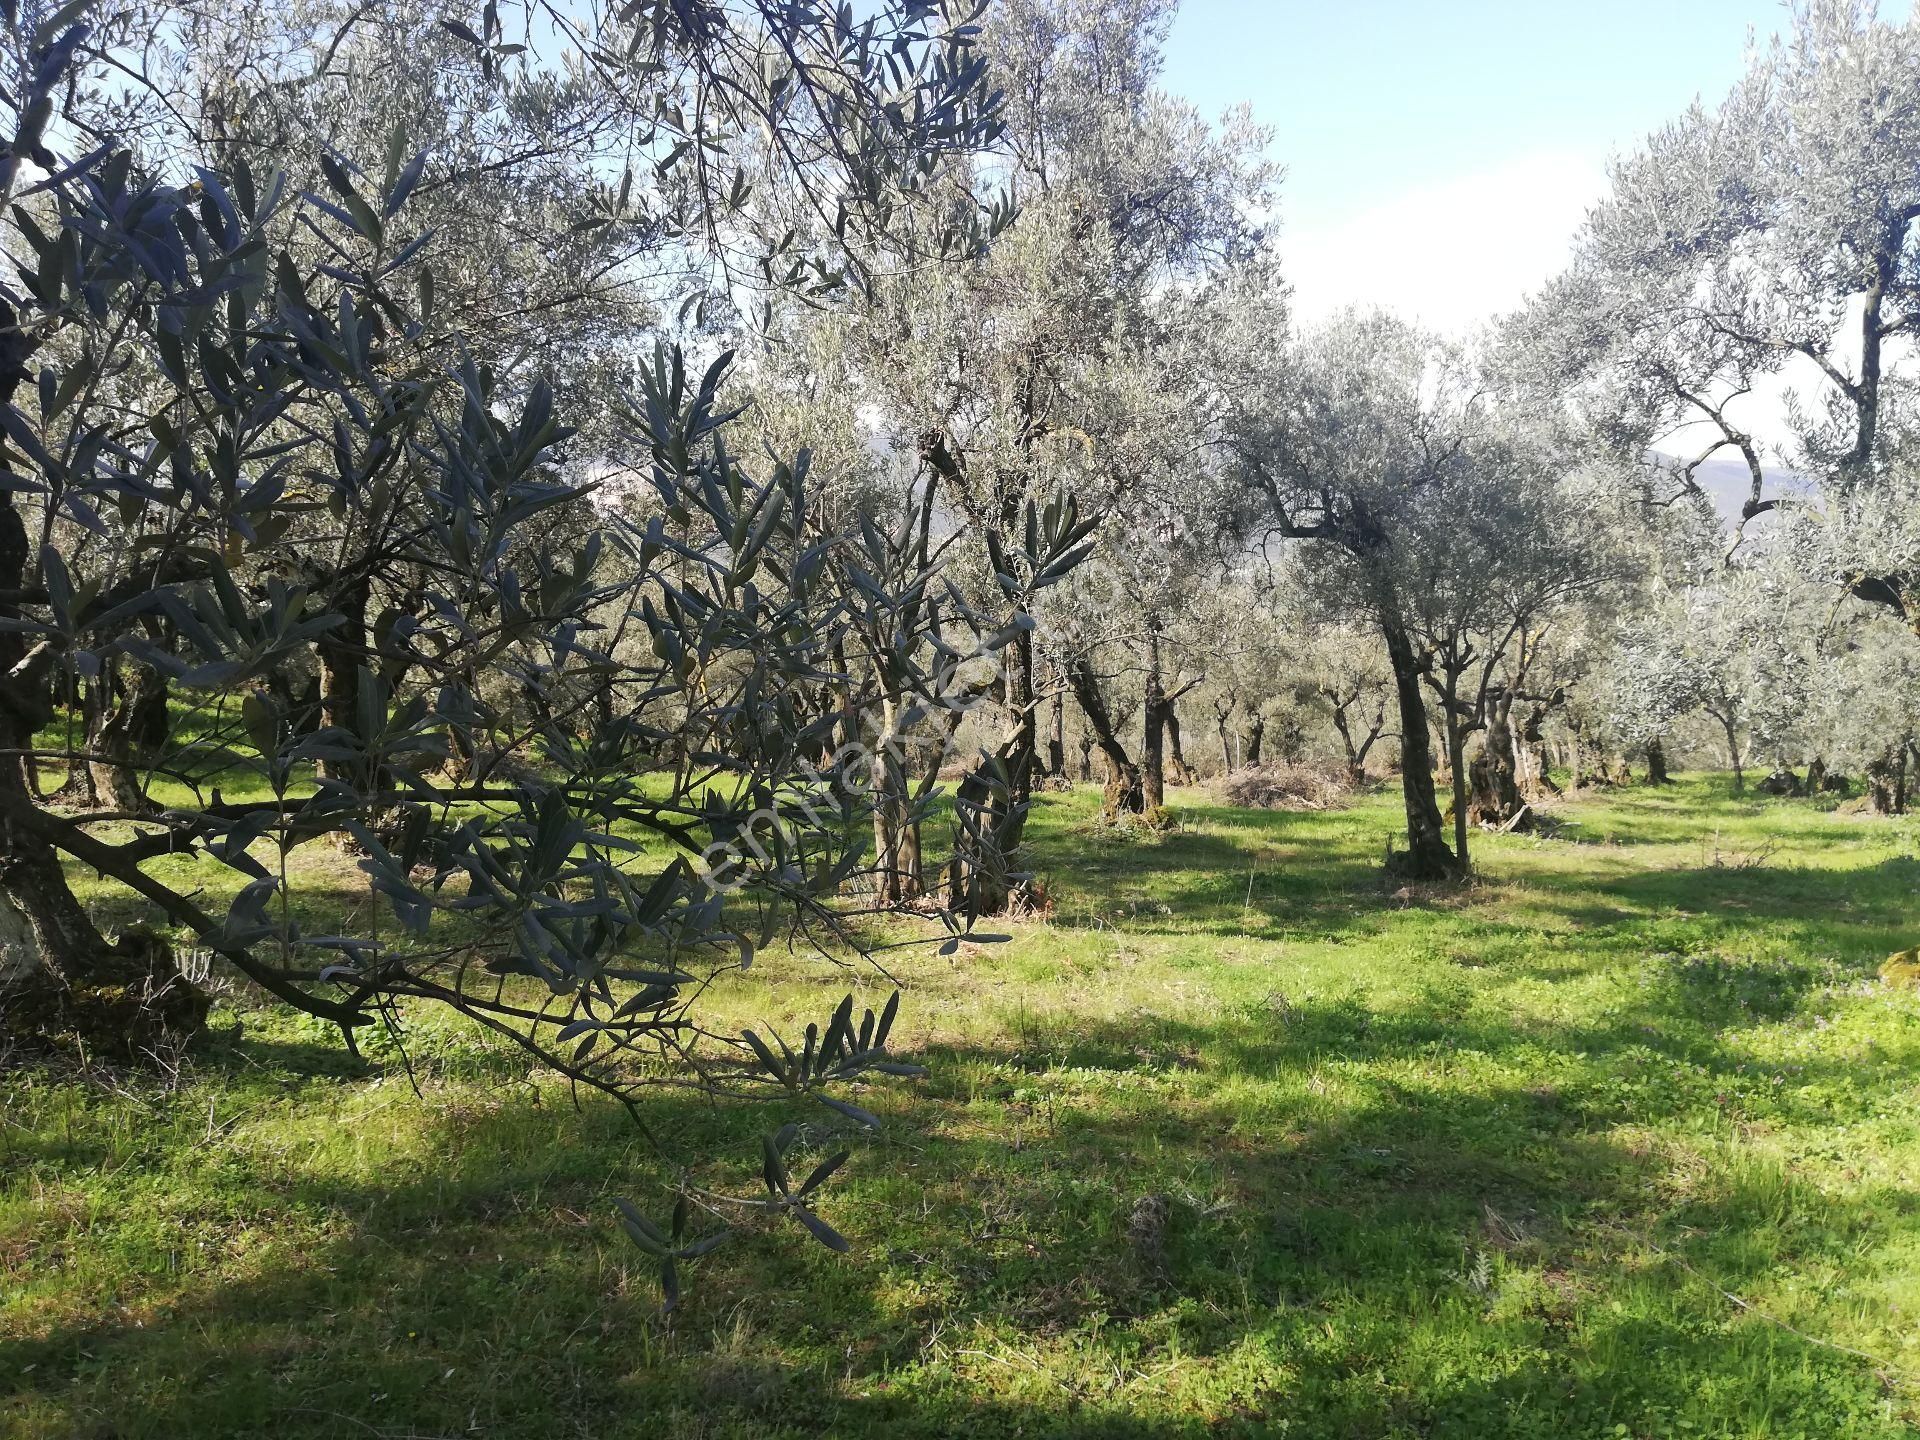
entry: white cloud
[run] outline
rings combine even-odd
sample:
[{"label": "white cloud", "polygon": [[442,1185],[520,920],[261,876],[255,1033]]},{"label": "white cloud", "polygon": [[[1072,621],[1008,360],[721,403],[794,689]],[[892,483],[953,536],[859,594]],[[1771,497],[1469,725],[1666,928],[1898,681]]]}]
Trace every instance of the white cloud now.
[{"label": "white cloud", "polygon": [[[1541,150],[1482,170],[1404,190],[1355,215],[1326,224],[1282,229],[1282,256],[1295,290],[1296,319],[1311,325],[1350,305],[1381,307],[1459,338],[1517,306],[1568,263],[1578,228],[1608,189],[1604,166],[1597,157]],[[1813,362],[1796,357],[1727,405],[1728,417],[1755,436],[1769,465],[1792,465],[1796,448],[1787,416],[1790,393],[1815,414],[1832,390]],[[1687,425],[1658,441],[1662,452],[1690,458],[1716,437],[1710,426]],[[1894,345],[1884,360],[1888,369],[1916,367],[1916,347]],[[1842,323],[1843,335],[1858,329],[1858,301]],[[1836,359],[1850,369],[1858,354],[1843,344]]]},{"label": "white cloud", "polygon": [[1296,314],[1310,323],[1348,305],[1379,306],[1460,337],[1519,303],[1566,264],[1574,235],[1588,210],[1606,191],[1604,168],[1597,159],[1576,154],[1544,152],[1522,156],[1493,168],[1405,191],[1355,216],[1326,225],[1282,231],[1282,252],[1296,291]]}]

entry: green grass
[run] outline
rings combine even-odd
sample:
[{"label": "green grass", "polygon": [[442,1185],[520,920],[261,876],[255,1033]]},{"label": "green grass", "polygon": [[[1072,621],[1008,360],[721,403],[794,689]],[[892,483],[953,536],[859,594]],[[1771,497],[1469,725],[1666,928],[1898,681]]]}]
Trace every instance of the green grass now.
[{"label": "green grass", "polygon": [[[1001,945],[909,960],[898,1045],[931,1065],[929,1080],[876,1086],[860,1098],[889,1121],[830,1186],[821,1211],[856,1243],[840,1258],[793,1230],[749,1231],[698,1265],[681,1311],[663,1321],[649,1268],[610,1223],[610,1196],[649,1194],[652,1154],[612,1106],[583,1102],[466,1034],[428,1025],[416,1046],[423,1098],[396,1067],[360,1072],[321,1030],[270,1012],[225,1010],[182,1084],[101,1086],[23,1070],[0,1082],[0,1433],[28,1436],[1369,1436],[1908,1436],[1920,1421],[1920,993],[1888,990],[1874,976],[1887,953],[1920,943],[1915,832],[1799,802],[1734,801],[1717,778],[1563,807],[1562,837],[1481,840],[1482,881],[1464,892],[1395,892],[1378,878],[1393,796],[1327,815],[1251,813],[1176,801],[1185,828],[1157,842],[1120,844],[1091,835],[1092,793],[1043,797],[1034,832],[1054,911]],[[740,1023],[816,1017],[849,983],[832,965],[770,955],[717,1000]],[[740,1187],[767,1113],[669,1100],[651,1114],[678,1153],[741,1156]]]}]

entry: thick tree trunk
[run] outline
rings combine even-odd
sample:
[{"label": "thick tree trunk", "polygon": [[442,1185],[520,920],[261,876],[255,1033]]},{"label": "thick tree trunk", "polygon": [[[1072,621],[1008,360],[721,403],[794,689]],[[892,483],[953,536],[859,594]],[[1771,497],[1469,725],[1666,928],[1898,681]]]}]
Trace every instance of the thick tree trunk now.
[{"label": "thick tree trunk", "polygon": [[1263,742],[1266,725],[1265,717],[1256,711],[1252,716],[1245,736],[1242,753],[1242,768],[1253,769],[1261,765]]},{"label": "thick tree trunk", "polygon": [[1382,626],[1395,683],[1401,739],[1401,774],[1407,830],[1408,850],[1391,858],[1396,872],[1415,879],[1443,879],[1459,875],[1461,864],[1444,839],[1443,821],[1435,795],[1428,719],[1422,694],[1422,673],[1409,636],[1398,626],[1387,622]]},{"label": "thick tree trunk", "polygon": [[169,688],[165,676],[145,665],[134,664],[90,743],[89,771],[97,798],[107,809],[128,814],[142,814],[152,810],[140,774],[141,765],[152,762],[168,735]]},{"label": "thick tree trunk", "polygon": [[1890,748],[1864,766],[1864,775],[1870,807],[1877,813],[1886,814],[1901,813],[1904,801],[1904,786],[1896,782],[1896,765],[1894,751]]},{"label": "thick tree trunk", "polygon": [[[204,1020],[206,1001],[181,978],[167,944],[159,937],[131,930],[116,943],[106,941],[69,887],[59,856],[41,837],[0,819],[0,1034],[43,1041],[74,1033],[93,1049],[134,1056],[151,1047],[162,1035],[190,1035]],[[0,748],[22,748],[30,743],[38,711],[52,709],[32,686],[25,685],[0,699]],[[0,810],[35,804],[18,765],[0,766]],[[0,636],[0,668],[13,669],[18,663],[12,636]],[[0,530],[13,512],[0,510]]]},{"label": "thick tree trunk", "polygon": [[1571,784],[1575,791],[1589,786],[1593,781],[1588,766],[1590,748],[1584,727],[1575,720],[1570,725],[1571,737],[1570,742]]},{"label": "thick tree trunk", "polygon": [[[48,1031],[45,1017],[75,978],[84,975],[106,946],[67,884],[58,856],[40,839],[0,819],[0,1014],[9,1030]],[[0,748],[21,751],[33,748],[36,731],[52,719],[53,651],[33,652],[26,631],[0,627],[0,726]],[[19,591],[26,587],[31,549],[24,520],[14,505],[11,491],[0,490],[0,590]],[[34,804],[21,764],[0,764],[0,789],[26,807]],[[0,354],[20,364],[18,332],[0,336]],[[9,401],[20,379],[17,371],[0,377],[0,386]],[[17,617],[15,606],[3,605],[0,612]],[[12,310],[0,304],[11,328]]]},{"label": "thick tree trunk", "polygon": [[1082,782],[1089,782],[1092,778],[1091,756],[1095,746],[1095,741],[1091,733],[1082,731],[1079,744],[1081,760],[1079,777]]},{"label": "thick tree trunk", "polygon": [[1143,715],[1143,749],[1141,769],[1145,809],[1150,812],[1163,808],[1165,799],[1165,759],[1164,748],[1166,705],[1161,675],[1158,637],[1156,633],[1151,637],[1149,666],[1145,684]]},{"label": "thick tree trunk", "polygon": [[1103,809],[1109,817],[1124,813],[1141,813],[1144,808],[1144,788],[1140,771],[1129,756],[1116,733],[1090,664],[1083,658],[1069,662],[1067,673],[1068,684],[1091,729],[1091,738],[1101,751],[1109,770]]},{"label": "thick tree trunk", "polygon": [[1014,899],[1013,880],[1029,811],[1037,759],[1037,729],[1034,708],[1034,661],[1031,631],[1024,631],[1004,649],[1004,702],[1009,714],[1009,730],[988,761],[972,770],[956,790],[956,803],[966,811],[962,842],[954,859],[951,903],[971,916],[1003,913]]},{"label": "thick tree trunk", "polygon": [[1519,815],[1525,803],[1519,784],[1517,758],[1511,719],[1511,695],[1504,693],[1494,697],[1489,709],[1481,750],[1468,771],[1469,815],[1477,821],[1498,826],[1506,825]]},{"label": "thick tree trunk", "polygon": [[[370,599],[364,583],[341,595],[339,606],[342,623],[332,628],[316,646],[319,671],[320,724],[357,733],[361,670],[369,664],[366,610]],[[350,784],[371,783],[354,773],[353,762],[322,760],[316,765],[320,777]]]},{"label": "thick tree trunk", "polygon": [[1184,753],[1181,728],[1176,703],[1169,701],[1165,707],[1165,725],[1172,776],[1174,784],[1184,786],[1193,784],[1194,772]]},{"label": "thick tree trunk", "polygon": [[1666,785],[1672,783],[1669,772],[1662,739],[1656,736],[1646,744],[1647,773],[1646,782],[1651,785]]},{"label": "thick tree trunk", "polygon": [[[0,817],[0,1031],[38,1041],[74,1032],[94,1047],[138,1054],[163,1032],[192,1033],[205,1017],[205,1000],[181,978],[166,944],[155,937],[131,933],[109,946],[69,888],[59,856],[41,837]],[[0,626],[0,750],[26,750],[54,714],[55,651],[29,644],[28,632]],[[0,593],[26,590],[32,546],[10,490],[0,490]],[[9,405],[25,375],[32,344],[17,327],[13,310],[0,301],[0,405]],[[0,814],[32,812],[36,804],[21,764],[0,764]],[[0,617],[19,619],[18,606],[0,601]]]},{"label": "thick tree trunk", "polygon": [[1545,793],[1559,794],[1561,790],[1551,777],[1551,751],[1544,732],[1544,723],[1556,701],[1536,702],[1528,712],[1525,722],[1516,729],[1516,762],[1520,767],[1520,787],[1523,795],[1536,798]]},{"label": "thick tree trunk", "polygon": [[884,905],[901,905],[917,899],[924,893],[924,876],[920,827],[904,814],[904,802],[889,795],[876,803],[874,818],[877,878],[876,889],[878,901]]}]

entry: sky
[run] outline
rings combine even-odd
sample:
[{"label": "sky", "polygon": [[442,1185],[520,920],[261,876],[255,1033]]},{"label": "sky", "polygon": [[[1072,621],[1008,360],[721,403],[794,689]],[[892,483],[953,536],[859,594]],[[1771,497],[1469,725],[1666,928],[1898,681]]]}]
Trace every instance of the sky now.
[{"label": "sky", "polygon": [[1211,116],[1244,101],[1273,133],[1272,156],[1287,168],[1281,201],[1282,253],[1296,288],[1296,313],[1311,322],[1349,303],[1381,305],[1458,334],[1514,306],[1562,266],[1583,213],[1604,193],[1606,162],[1700,98],[1722,97],[1742,70],[1750,30],[1764,38],[1785,26],[1786,10],[1775,0],[1184,0],[1167,48],[1163,84]]}]

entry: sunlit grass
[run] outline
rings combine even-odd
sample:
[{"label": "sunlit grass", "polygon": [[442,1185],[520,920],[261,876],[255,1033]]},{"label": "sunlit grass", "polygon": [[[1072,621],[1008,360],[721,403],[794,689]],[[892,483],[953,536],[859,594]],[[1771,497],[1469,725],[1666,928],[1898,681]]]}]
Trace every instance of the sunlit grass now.
[{"label": "sunlit grass", "polygon": [[[859,1100],[888,1119],[884,1137],[833,1134],[825,1111],[802,1108],[810,1147],[855,1146],[821,1209],[856,1245],[838,1258],[794,1230],[749,1231],[699,1265],[680,1313],[662,1322],[651,1271],[609,1221],[611,1195],[653,1196],[660,1165],[626,1118],[451,1025],[422,1016],[411,1047],[420,1096],[384,1045],[371,1072],[348,1063],[325,1027],[228,1005],[178,1088],[129,1081],[116,1091],[25,1069],[8,1078],[0,1166],[0,1427],[28,1436],[333,1435],[640,1436],[1898,1436],[1920,1423],[1919,998],[1874,978],[1887,952],[1914,945],[1920,866],[1910,828],[1806,803],[1736,799],[1713,777],[1561,807],[1559,838],[1479,838],[1480,879],[1463,891],[1399,890],[1379,878],[1394,797],[1313,815],[1238,812],[1179,795],[1180,830],[1157,841],[1118,844],[1090,829],[1096,795],[1043,796],[1032,828],[1051,914],[1014,925],[1012,944],[894,953],[907,992],[896,1042],[932,1067],[929,1080],[872,1087]],[[888,993],[880,977],[773,948],[710,997],[724,1021],[798,1027],[854,988],[871,1004]],[[758,1133],[783,1117],[669,1097],[648,1112],[670,1151],[750,1188]],[[355,905],[361,879],[345,857],[320,856],[304,881]]]}]

